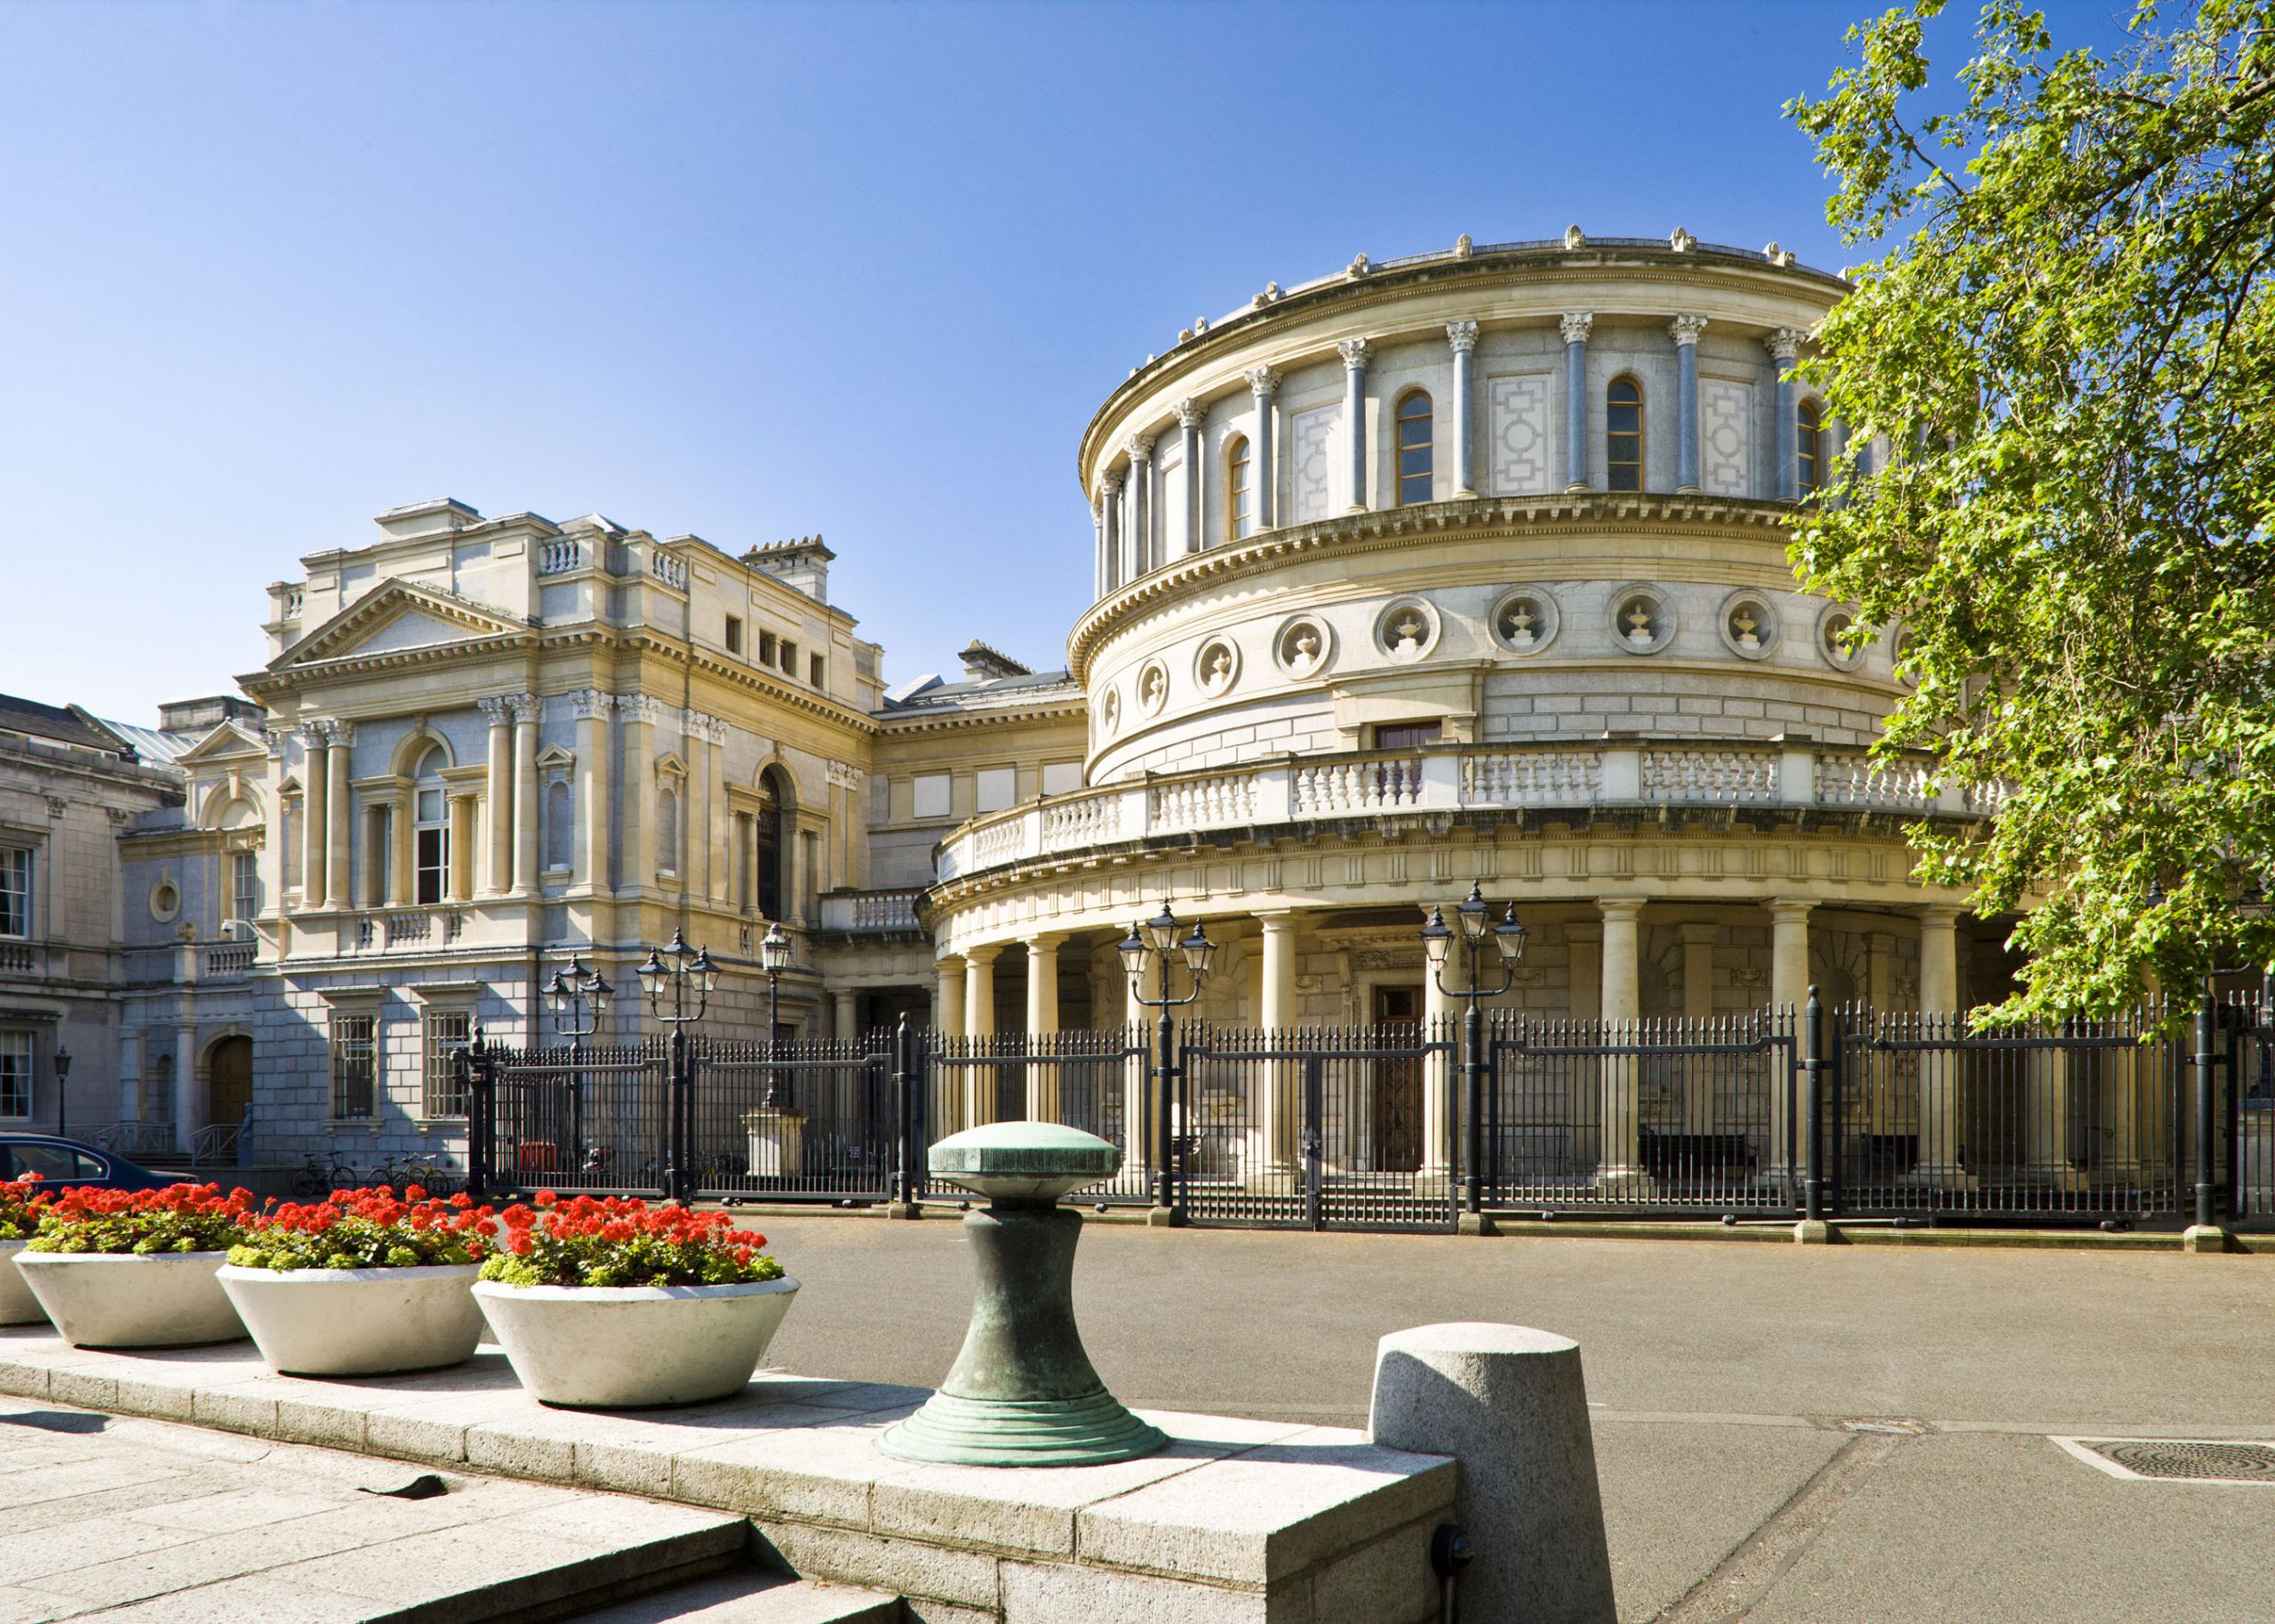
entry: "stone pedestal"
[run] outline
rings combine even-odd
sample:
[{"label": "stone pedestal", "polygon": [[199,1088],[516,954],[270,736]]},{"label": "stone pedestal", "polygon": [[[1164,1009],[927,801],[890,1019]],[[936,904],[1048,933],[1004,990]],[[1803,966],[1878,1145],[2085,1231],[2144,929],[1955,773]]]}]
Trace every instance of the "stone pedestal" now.
[{"label": "stone pedestal", "polygon": [[747,1134],[748,1172],[752,1177],[778,1178],[796,1175],[802,1169],[803,1114],[763,1106],[745,1113],[744,1120]]},{"label": "stone pedestal", "polygon": [[878,1446],[890,1456],[921,1461],[986,1466],[1059,1466],[1100,1464],[1145,1456],[1165,1446],[1163,1433],[1133,1415],[1107,1392],[1087,1356],[1074,1318],[1071,1279],[1082,1216],[1057,1204],[1069,1190],[1111,1177],[1121,1163],[1119,1148],[1093,1135],[1051,1124],[1018,1122],[982,1126],[940,1141],[927,1158],[932,1174],[989,1198],[989,1207],[963,1216],[976,1274],[972,1315],[962,1351],[938,1391],[913,1416],[882,1434]]},{"label": "stone pedestal", "polygon": [[1475,1557],[1460,1580],[1458,1615],[1467,1624],[1613,1624],[1615,1611],[1608,1550],[1578,1345],[1561,1335],[1513,1325],[1460,1323],[1424,1326],[1384,1336],[1379,1343],[1369,1428],[1372,1442],[1384,1447],[1456,1457],[1460,1466],[1457,1520],[1467,1534]]}]

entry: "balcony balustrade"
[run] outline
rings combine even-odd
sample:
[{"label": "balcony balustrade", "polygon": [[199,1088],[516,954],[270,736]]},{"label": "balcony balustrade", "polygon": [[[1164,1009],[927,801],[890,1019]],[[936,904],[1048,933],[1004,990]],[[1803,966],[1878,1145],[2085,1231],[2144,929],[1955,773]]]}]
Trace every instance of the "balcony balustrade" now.
[{"label": "balcony balustrade", "polygon": [[938,849],[935,874],[942,882],[1017,863],[1159,835],[1345,819],[1416,816],[1475,810],[1523,812],[1642,807],[1804,808],[1914,817],[1933,814],[1981,817],[1994,814],[2000,798],[1996,792],[1936,787],[1923,762],[1877,762],[1862,751],[1736,743],[1476,745],[1294,758],[1183,774],[1153,776],[1041,800],[962,824]]}]

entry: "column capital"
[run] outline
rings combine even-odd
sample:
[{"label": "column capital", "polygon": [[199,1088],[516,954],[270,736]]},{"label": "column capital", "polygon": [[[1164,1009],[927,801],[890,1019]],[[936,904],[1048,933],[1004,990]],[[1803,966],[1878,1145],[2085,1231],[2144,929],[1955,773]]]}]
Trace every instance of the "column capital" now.
[{"label": "column capital", "polygon": [[1021,938],[1022,943],[1031,954],[1055,950],[1066,940],[1071,933],[1062,930],[1039,932]]},{"label": "column capital", "polygon": [[1294,929],[1301,915],[1301,911],[1293,908],[1264,912],[1258,912],[1251,914],[1266,933],[1290,931]]},{"label": "column capital", "polygon": [[1593,312],[1569,312],[1561,316],[1560,324],[1564,342],[1569,345],[1587,343],[1589,339],[1594,317]]},{"label": "column capital", "polygon": [[1687,947],[1695,945],[1712,946],[1718,943],[1720,927],[1712,922],[1684,922],[1677,927],[1679,939]]},{"label": "column capital", "polygon": [[477,707],[491,727],[510,726],[513,713],[513,701],[509,696],[485,696],[477,698]]},{"label": "column capital", "polygon": [[1177,402],[1174,409],[1177,419],[1181,428],[1194,429],[1201,426],[1205,414],[1205,406],[1198,398],[1189,397]]},{"label": "column capital", "polygon": [[1761,340],[1773,358],[1782,363],[1790,363],[1797,359],[1799,347],[1807,336],[1802,330],[1791,327],[1782,327],[1775,330]]},{"label": "column capital", "polygon": [[689,738],[714,744],[724,744],[727,741],[730,726],[726,720],[691,709],[682,712],[682,724],[683,731]]},{"label": "column capital", "polygon": [[1133,465],[1149,461],[1155,443],[1154,435],[1139,434],[1129,436],[1123,443],[1123,449]]},{"label": "column capital", "polygon": [[960,973],[965,962],[964,957],[960,954],[951,953],[938,957],[935,962],[936,971],[943,975]]},{"label": "column capital", "polygon": [[1677,346],[1692,346],[1696,345],[1700,334],[1708,323],[1707,319],[1697,314],[1684,314],[1676,315],[1667,328]]},{"label": "column capital", "polygon": [[1369,353],[1369,340],[1363,338],[1340,341],[1337,346],[1346,370],[1354,370],[1364,369]]},{"label": "column capital", "polygon": [[1269,365],[1261,365],[1249,370],[1242,375],[1250,388],[1252,394],[1260,399],[1271,399],[1281,380],[1281,375]]},{"label": "column capital", "polygon": [[662,701],[648,695],[634,694],[619,697],[615,701],[617,708],[627,723],[639,723],[653,726],[659,725],[664,720],[667,709]]},{"label": "column capital", "polygon": [[339,719],[317,719],[307,724],[312,735],[331,745],[343,746],[353,745],[355,727],[353,722]]},{"label": "column capital", "polygon": [[1125,476],[1122,473],[1111,471],[1101,471],[1098,482],[1099,500],[1101,504],[1118,496],[1124,483]]},{"label": "column capital", "polygon": [[1815,899],[1784,897],[1772,897],[1765,900],[1762,904],[1772,915],[1774,919],[1803,919],[1818,905]]},{"label": "column capital", "polygon": [[592,689],[576,691],[567,696],[574,718],[579,721],[604,720],[617,702],[613,695]]},{"label": "column capital", "polygon": [[532,693],[525,692],[507,697],[507,701],[512,709],[514,720],[517,723],[535,724],[541,718],[541,700]]},{"label": "column capital", "polygon": [[967,948],[962,955],[962,959],[966,967],[992,965],[1001,954],[1004,944],[1001,943],[975,944]]},{"label": "column capital", "polygon": [[1941,929],[1954,927],[1958,919],[1966,910],[1961,906],[1940,904],[1928,904],[1919,908],[1919,916],[1923,926],[1932,925]]},{"label": "column capital", "polygon": [[1648,899],[1640,896],[1602,896],[1593,899],[1605,921],[1622,920],[1633,921],[1639,917]]},{"label": "column capital", "polygon": [[1478,322],[1473,320],[1461,320],[1446,323],[1445,330],[1450,347],[1455,353],[1465,353],[1473,349],[1478,336]]}]

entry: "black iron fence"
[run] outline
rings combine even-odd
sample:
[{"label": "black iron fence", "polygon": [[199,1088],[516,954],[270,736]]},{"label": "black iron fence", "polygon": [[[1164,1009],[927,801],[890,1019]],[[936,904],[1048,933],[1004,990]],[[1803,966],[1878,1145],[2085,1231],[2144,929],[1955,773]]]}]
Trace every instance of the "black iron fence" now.
[{"label": "black iron fence", "polygon": [[469,1158],[478,1187],[615,1191],[693,1198],[877,1202],[934,1195],[924,1173],[926,1146],[978,1123],[1032,1118],[1080,1127],[1122,1148],[1122,1171],[1082,1200],[1170,1206],[1193,1223],[1446,1230],[1462,1213],[2077,1222],[2275,1219],[2275,1020],[2257,999],[2207,1006],[2177,1023],[2158,1005],[2114,1019],[1988,1031],[1956,1018],[1816,1008],[1703,1020],[1571,1022],[1501,1013],[1483,1021],[1258,1031],[1206,1023],[975,1038],[898,1028],[848,1042],[687,1042],[521,1051],[484,1045],[468,1060]]}]

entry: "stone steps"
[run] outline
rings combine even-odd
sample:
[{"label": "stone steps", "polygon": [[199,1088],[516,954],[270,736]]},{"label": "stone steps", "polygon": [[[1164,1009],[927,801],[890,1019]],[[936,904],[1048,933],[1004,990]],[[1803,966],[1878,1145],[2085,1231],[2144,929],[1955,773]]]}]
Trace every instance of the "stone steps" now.
[{"label": "stone steps", "polygon": [[749,1569],[738,1570],[567,1617],[580,1624],[898,1624],[904,1616],[899,1598],[882,1591],[803,1580],[787,1575]]}]

